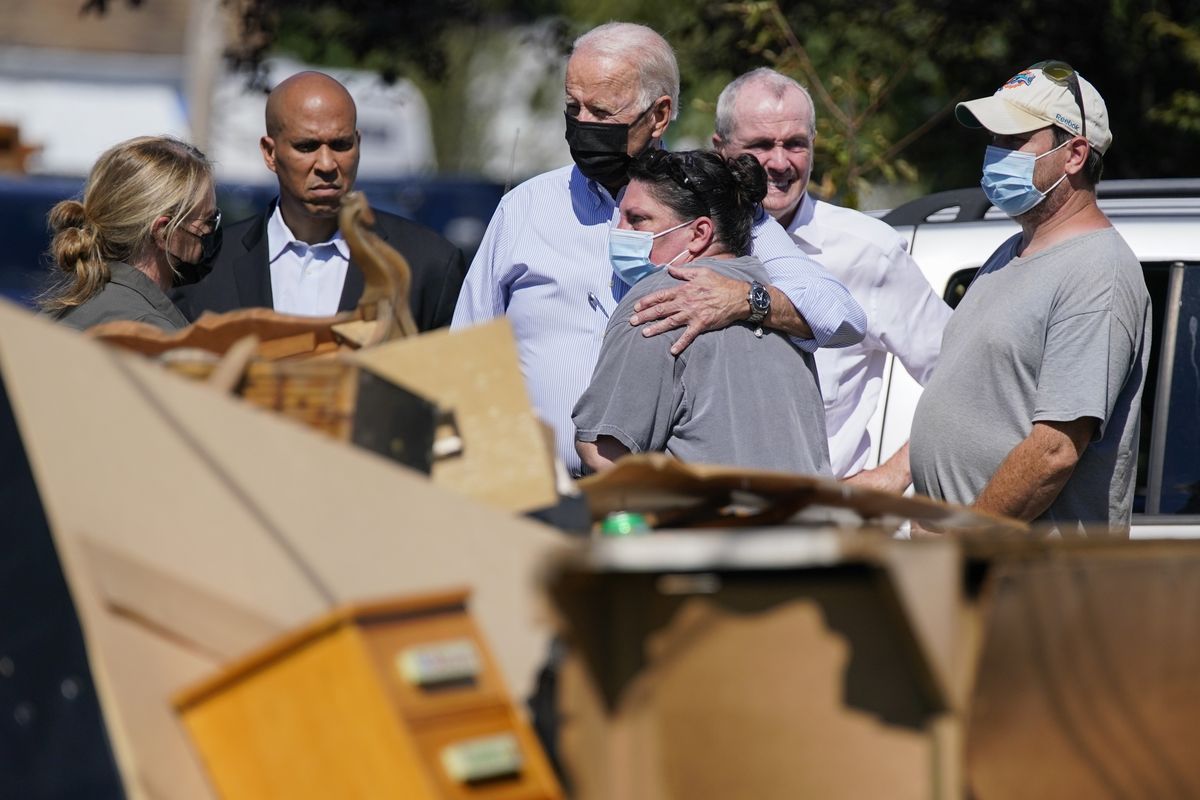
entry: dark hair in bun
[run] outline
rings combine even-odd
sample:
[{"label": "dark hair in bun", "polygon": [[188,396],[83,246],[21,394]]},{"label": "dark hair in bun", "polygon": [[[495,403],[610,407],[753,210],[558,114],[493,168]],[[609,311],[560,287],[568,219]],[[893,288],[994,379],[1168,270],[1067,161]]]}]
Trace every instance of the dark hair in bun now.
[{"label": "dark hair in bun", "polygon": [[750,252],[752,223],[758,207],[767,193],[767,177],[764,169],[753,156],[746,154],[727,160],[716,153],[705,151],[687,151],[674,153],[659,149],[650,149],[633,160],[630,169],[630,179],[646,183],[652,195],[683,220],[706,216],[713,220],[716,240],[735,255],[744,256]]}]

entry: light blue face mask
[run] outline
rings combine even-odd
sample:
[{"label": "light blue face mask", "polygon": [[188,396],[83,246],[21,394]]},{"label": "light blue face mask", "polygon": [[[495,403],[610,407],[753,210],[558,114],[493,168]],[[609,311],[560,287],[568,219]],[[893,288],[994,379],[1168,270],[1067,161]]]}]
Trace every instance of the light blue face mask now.
[{"label": "light blue face mask", "polygon": [[1048,155],[1068,144],[1070,140],[1036,157],[1030,153],[988,146],[984,158],[981,185],[990,202],[1010,217],[1015,217],[1028,211],[1037,205],[1066,178],[1066,173],[1044,192],[1038,190],[1032,181],[1036,160]]},{"label": "light blue face mask", "polygon": [[610,263],[620,279],[631,287],[645,277],[671,264],[688,250],[682,251],[663,266],[655,265],[649,260],[654,239],[689,225],[694,220],[690,220],[655,234],[645,231],[615,228],[610,229],[608,244]]}]

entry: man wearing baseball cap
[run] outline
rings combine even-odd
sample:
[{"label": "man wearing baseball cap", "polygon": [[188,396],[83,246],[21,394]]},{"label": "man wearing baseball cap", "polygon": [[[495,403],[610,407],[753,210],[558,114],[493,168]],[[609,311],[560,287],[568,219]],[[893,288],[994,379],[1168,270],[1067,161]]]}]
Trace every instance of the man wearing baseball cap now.
[{"label": "man wearing baseball cap", "polygon": [[939,363],[919,402],[913,424],[910,455],[915,488],[930,496],[1037,523],[1060,535],[1076,534],[1084,528],[1128,531],[1136,473],[1140,405],[1150,348],[1150,302],[1138,260],[1097,205],[1095,188],[1111,138],[1105,102],[1093,86],[1063,61],[1038,63],[1016,74],[991,96],[960,103],[955,112],[963,126],[985,129],[992,137],[984,157],[981,183],[988,199],[1022,227],[985,262],[946,327]]}]

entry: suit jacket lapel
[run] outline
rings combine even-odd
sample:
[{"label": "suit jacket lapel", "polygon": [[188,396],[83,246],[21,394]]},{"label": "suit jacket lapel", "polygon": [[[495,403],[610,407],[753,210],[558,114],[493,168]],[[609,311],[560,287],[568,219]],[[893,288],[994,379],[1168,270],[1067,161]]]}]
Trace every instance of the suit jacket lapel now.
[{"label": "suit jacket lapel", "polygon": [[266,225],[274,208],[273,203],[264,215],[258,218],[242,238],[241,244],[244,249],[234,266],[234,274],[240,307],[260,307],[273,308],[273,296],[271,288],[268,242],[266,231]]},{"label": "suit jacket lapel", "polygon": [[356,309],[365,287],[365,281],[361,270],[351,261],[348,266],[338,307],[339,312]]}]

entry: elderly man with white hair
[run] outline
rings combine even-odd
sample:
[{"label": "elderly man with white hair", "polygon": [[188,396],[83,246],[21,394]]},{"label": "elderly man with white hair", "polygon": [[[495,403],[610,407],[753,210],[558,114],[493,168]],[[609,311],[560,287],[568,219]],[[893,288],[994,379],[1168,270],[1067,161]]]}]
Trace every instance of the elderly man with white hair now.
[{"label": "elderly man with white hair", "polygon": [[[535,177],[508,193],[497,209],[464,283],[452,324],[456,328],[502,316],[509,318],[517,339],[521,364],[535,408],[555,429],[557,452],[573,475],[581,471],[570,413],[592,377],[608,320],[632,282],[615,273],[609,254],[609,230],[615,227],[632,157],[660,143],[678,107],[679,77],[673,50],[659,34],[642,25],[609,22],[583,35],[575,43],[565,76],[566,135],[574,164]],[[786,332],[802,350],[845,346],[862,340],[866,317],[842,284],[799,250],[780,226],[761,210],[755,222],[751,253],[764,264],[773,286],[735,281],[703,268],[667,267],[688,286],[678,297],[640,307],[630,324],[646,323],[645,336],[687,326],[671,351],[678,356],[700,332],[744,321]],[[730,426],[779,424],[772,420],[730,419]]]},{"label": "elderly man with white hair", "polygon": [[865,214],[815,199],[808,192],[816,134],[815,111],[809,92],[796,81],[769,68],[760,68],[739,76],[719,94],[713,144],[727,158],[746,153],[755,156],[768,173],[768,193],[763,206],[785,228],[803,250],[844,283],[869,316],[867,332],[863,342],[843,349],[818,351],[815,356],[825,408],[831,462],[836,475],[858,485],[903,492],[911,482],[908,443],[875,469],[864,469],[873,448],[869,424],[879,402],[887,354],[892,353],[918,382],[924,384],[932,373],[951,311],[935,292],[907,251],[906,241],[887,224]]}]

